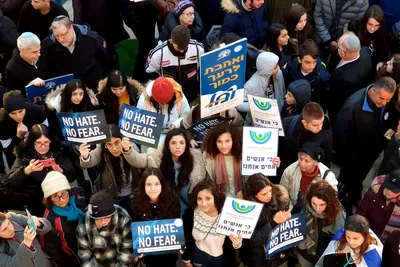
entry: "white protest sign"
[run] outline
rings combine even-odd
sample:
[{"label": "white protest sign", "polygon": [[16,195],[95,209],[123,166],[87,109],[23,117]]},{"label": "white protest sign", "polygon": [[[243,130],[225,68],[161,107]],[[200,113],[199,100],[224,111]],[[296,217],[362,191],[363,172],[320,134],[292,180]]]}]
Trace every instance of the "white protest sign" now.
[{"label": "white protest sign", "polygon": [[236,234],[240,233],[244,239],[250,239],[253,232],[256,226],[261,212],[264,204],[228,197],[227,197],[224,204],[217,227],[217,232],[221,234],[228,235],[232,233]]},{"label": "white protest sign", "polygon": [[248,101],[252,118],[253,123],[255,127],[274,128],[279,129],[279,136],[285,136],[282,126],[282,122],[278,105],[277,100],[259,97],[248,95]]},{"label": "white protest sign", "polygon": [[243,141],[242,164],[242,175],[251,175],[257,173],[262,173],[268,176],[276,176],[276,167],[272,163],[272,158],[277,157],[278,151],[278,129],[267,128],[247,127],[243,127]]}]

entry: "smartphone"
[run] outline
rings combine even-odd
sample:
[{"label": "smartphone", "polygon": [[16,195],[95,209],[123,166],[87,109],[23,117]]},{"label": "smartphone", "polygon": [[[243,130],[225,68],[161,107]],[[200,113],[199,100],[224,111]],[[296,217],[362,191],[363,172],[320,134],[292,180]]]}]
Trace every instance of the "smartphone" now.
[{"label": "smartphone", "polygon": [[47,167],[51,167],[55,165],[56,163],[54,158],[48,158],[50,159],[40,160],[39,162],[44,164],[42,165],[46,168]]},{"label": "smartphone", "polygon": [[28,218],[27,225],[28,223],[28,228],[33,229],[34,229],[35,233],[37,229],[37,228],[32,216],[28,210],[26,209],[25,208]]}]

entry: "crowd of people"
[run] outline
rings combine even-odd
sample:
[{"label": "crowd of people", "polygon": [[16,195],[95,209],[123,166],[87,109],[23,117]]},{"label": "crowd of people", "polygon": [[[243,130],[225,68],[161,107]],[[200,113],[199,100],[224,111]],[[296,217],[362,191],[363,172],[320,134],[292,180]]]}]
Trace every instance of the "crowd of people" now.
[{"label": "crowd of people", "polygon": [[[9,1],[0,2],[0,80],[0,191],[0,266],[121,267],[144,263],[147,267],[166,266],[236,267],[317,266],[351,266],[386,267],[397,266],[400,258],[400,46],[400,5],[397,1],[363,0],[216,0],[92,1],[72,0],[73,14],[69,14],[58,1],[42,0]],[[200,85],[200,57],[206,52],[224,47],[242,38],[248,38],[243,104],[215,115],[230,118],[213,127],[200,141],[188,129],[201,120]],[[279,139],[278,155],[270,160],[278,175],[267,177],[261,173],[242,176],[243,126],[253,126],[248,95],[276,100],[281,114],[284,136]],[[180,252],[145,255],[133,254],[131,222],[182,218],[186,245]],[[104,143],[75,145],[65,140],[56,114],[61,112],[72,113],[104,110],[110,136]],[[122,135],[118,125],[122,104],[165,115],[158,148],[147,148]],[[263,207],[251,239],[243,239],[240,234],[221,235],[216,230],[226,196],[261,203]],[[306,215],[306,241],[267,259],[265,253],[268,237],[274,228],[300,212]],[[123,25],[133,30],[139,45],[132,74],[120,70],[116,45],[129,37]],[[45,107],[28,101],[26,85],[44,86],[47,79],[72,73],[75,78],[49,92],[44,99]],[[214,25],[221,25],[219,39],[213,43],[206,35]],[[338,177],[331,168],[334,164],[341,169]],[[26,208],[31,212],[27,216],[17,213]],[[156,24],[160,39],[155,40]]]}]

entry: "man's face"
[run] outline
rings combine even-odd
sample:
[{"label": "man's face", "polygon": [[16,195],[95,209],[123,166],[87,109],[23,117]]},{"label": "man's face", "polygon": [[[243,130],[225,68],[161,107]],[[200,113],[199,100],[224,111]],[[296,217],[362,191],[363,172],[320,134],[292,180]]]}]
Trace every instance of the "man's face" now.
[{"label": "man's face", "polygon": [[64,46],[71,46],[73,42],[74,38],[74,31],[72,26],[68,28],[63,25],[61,25],[53,30],[53,33],[58,42],[62,44]]},{"label": "man's face", "polygon": [[107,217],[99,219],[95,219],[95,224],[98,229],[103,228],[101,227],[106,227],[111,221],[111,216],[109,217]]},{"label": "man's face", "polygon": [[46,0],[32,0],[31,3],[31,4],[35,10],[41,10],[44,6],[45,8],[46,4],[50,1]]},{"label": "man's face", "polygon": [[18,123],[22,122],[24,118],[26,113],[26,109],[19,109],[21,110],[16,110],[9,113],[9,115],[11,118],[12,119]]},{"label": "man's face", "polygon": [[173,47],[177,52],[184,53],[186,52],[186,48],[182,49],[179,48],[177,44],[173,43]]},{"label": "man's face", "polygon": [[24,49],[20,49],[19,48],[21,57],[30,64],[32,64],[38,61],[41,54],[41,48],[42,47],[33,45],[29,48]]},{"label": "man's face", "polygon": [[314,133],[315,134],[319,133],[322,129],[323,124],[324,120],[324,117],[320,118],[322,119],[316,120],[312,120],[308,122],[307,121],[303,119],[302,122],[305,129],[310,131]]},{"label": "man's face", "polygon": [[393,93],[386,92],[384,89],[377,90],[377,89],[373,87],[373,88],[369,89],[371,90],[371,93],[369,95],[372,102],[379,108],[380,108],[386,105],[390,101],[393,96]]},{"label": "man's face", "polygon": [[315,68],[317,64],[318,59],[315,59],[309,55],[305,55],[301,60],[299,56],[298,59],[298,61],[301,65],[301,70],[302,72],[307,74],[312,73]]},{"label": "man's face", "polygon": [[264,2],[264,0],[248,0],[251,1],[251,7],[254,9],[260,8],[263,4]]}]

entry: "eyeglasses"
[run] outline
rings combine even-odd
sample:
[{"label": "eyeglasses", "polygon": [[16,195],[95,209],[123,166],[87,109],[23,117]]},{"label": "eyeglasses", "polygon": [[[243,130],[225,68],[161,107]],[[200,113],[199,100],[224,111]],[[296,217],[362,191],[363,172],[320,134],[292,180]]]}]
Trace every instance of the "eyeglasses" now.
[{"label": "eyeglasses", "polygon": [[35,141],[34,144],[35,145],[39,147],[46,146],[47,146],[51,143],[50,139],[49,141],[41,142],[39,142]]},{"label": "eyeglasses", "polygon": [[70,26],[65,33],[56,35],[55,33],[54,36],[56,39],[61,38],[63,38],[67,36],[71,28]]},{"label": "eyeglasses", "polygon": [[64,199],[64,200],[69,196],[69,192],[67,191],[62,191],[60,196],[59,194],[61,193],[59,193],[53,194],[51,197],[52,200],[59,201],[62,199]]},{"label": "eyeglasses", "polygon": [[182,13],[188,17],[191,17],[195,15],[195,13],[193,12],[190,12],[186,13]]},{"label": "eyeglasses", "polygon": [[121,145],[121,141],[117,140],[119,141],[114,142],[116,143],[113,143],[109,142],[111,143],[106,143],[106,148],[110,149],[114,147],[117,147]]}]

